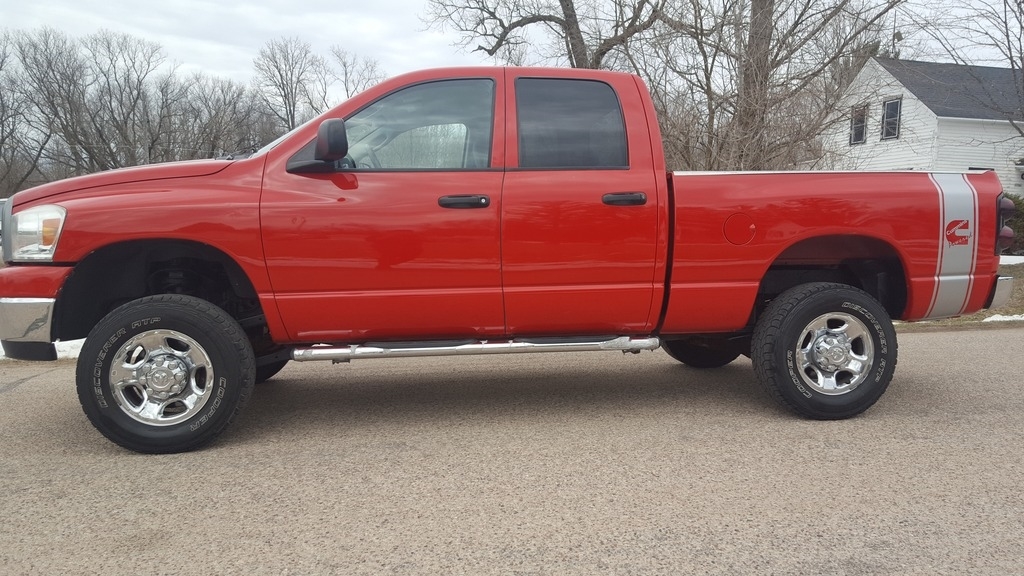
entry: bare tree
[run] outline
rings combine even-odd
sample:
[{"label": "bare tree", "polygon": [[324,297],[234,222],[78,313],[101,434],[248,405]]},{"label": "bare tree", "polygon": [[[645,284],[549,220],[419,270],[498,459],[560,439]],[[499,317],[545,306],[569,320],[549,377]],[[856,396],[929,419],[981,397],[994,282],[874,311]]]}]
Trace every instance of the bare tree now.
[{"label": "bare tree", "polygon": [[[5,57],[0,80],[12,89],[0,92],[2,102],[21,102],[18,138],[9,149],[6,135],[2,154],[30,167],[33,178],[44,181],[113,168],[140,164],[207,157],[250,151],[281,134],[279,123],[270,120],[255,92],[241,84],[197,75],[183,79],[166,63],[158,45],[124,35],[102,32],[77,41],[49,28],[30,33],[17,33],[10,35],[14,57]],[[21,188],[25,179],[7,179],[4,190]]]},{"label": "bare tree", "polygon": [[308,43],[296,37],[285,37],[269,41],[262,47],[254,61],[256,88],[267,108],[281,123],[284,130],[291,130],[307,118],[327,108],[328,89],[331,83],[330,70],[323,57],[314,53]]},{"label": "bare tree", "polygon": [[360,57],[353,53],[349,52],[338,46],[332,46],[331,51],[337,66],[337,77],[340,82],[345,98],[349,98],[384,80],[387,76],[376,60],[368,57]]},{"label": "bare tree", "polygon": [[188,79],[188,97],[181,104],[181,110],[176,116],[172,132],[174,139],[171,148],[178,151],[179,159],[209,158],[233,154],[250,152],[276,136],[276,132],[260,135],[255,134],[253,128],[258,125],[262,113],[259,97],[244,85],[233,81],[197,74]]},{"label": "bare tree", "polygon": [[158,144],[171,124],[166,117],[173,109],[173,100],[180,100],[184,94],[176,85],[173,71],[159,72],[164,63],[162,49],[156,44],[126,35],[103,31],[77,41],[51,29],[43,29],[35,33],[18,33],[15,42],[23,85],[21,90],[34,109],[31,122],[35,130],[52,135],[53,140],[42,156],[42,162],[58,176],[79,174],[161,160]]},{"label": "bare tree", "polygon": [[[877,51],[884,17],[904,0],[689,0],[664,13],[665,30],[652,43],[630,47],[629,57],[633,67],[651,83],[660,110],[672,127],[683,126],[681,131],[666,130],[666,146],[675,167],[694,169],[740,169],[753,170],[790,168],[814,158],[817,136],[826,128],[843,89],[852,78],[856,59],[863,63],[864,54]],[[655,56],[636,54],[654,50]],[[656,65],[660,60],[669,72]]]},{"label": "bare tree", "polygon": [[201,74],[183,77],[168,63],[160,45],[127,35],[104,31],[78,39],[47,27],[32,31],[0,31],[0,198],[27,186],[81,174],[139,164],[221,156],[251,152],[312,115],[326,110],[338,96],[338,79],[348,95],[384,78],[377,61],[358,57],[335,47],[334,53],[343,70],[339,78],[328,62],[296,38],[270,41],[255,60],[257,81],[252,86]]},{"label": "bare tree", "polygon": [[90,157],[89,117],[85,94],[87,85],[88,67],[77,46],[70,38],[52,29],[45,28],[33,33],[16,33],[15,44],[23,83],[21,88],[34,109],[33,128],[57,136],[43,161],[61,166],[60,175],[87,173],[105,168],[98,162],[93,162]]},{"label": "bare tree", "polygon": [[0,37],[0,198],[9,196],[22,187],[36,170],[39,158],[46,141],[46,136],[32,131],[28,123],[29,103],[18,87],[22,83],[15,66],[11,36],[6,30]]},{"label": "bare tree", "polygon": [[140,111],[142,115],[138,133],[140,145],[139,163],[150,163],[174,161],[189,158],[183,151],[177,141],[177,132],[188,102],[192,94],[192,84],[188,81],[183,81],[171,70],[155,78],[142,92]]},{"label": "bare tree", "polygon": [[[161,121],[150,117],[150,112],[157,116],[166,111],[161,97],[176,97],[167,94],[169,77],[161,81],[160,93],[149,95],[150,81],[164,60],[160,45],[126,35],[102,31],[83,39],[82,43],[88,74],[86,80],[93,85],[86,87],[86,104],[88,109],[90,144],[94,156],[101,162],[104,169],[142,164],[148,161],[152,142],[161,136],[151,132],[160,130]],[[159,106],[163,110],[154,110],[153,106]]]},{"label": "bare tree", "polygon": [[627,69],[642,74],[650,87],[660,112],[669,156],[676,167],[708,169],[760,169],[792,166],[816,154],[814,140],[828,122],[840,93],[866,55],[880,48],[885,16],[906,0],[679,0],[429,0],[428,22],[453,29],[461,34],[463,45],[518,65],[532,60],[591,68]]},{"label": "bare tree", "polygon": [[427,20],[431,23],[442,28],[449,27],[460,33],[463,45],[468,47],[478,43],[472,50],[483,52],[501,61],[519,64],[532,57],[548,62],[567,65],[578,68],[603,68],[610,53],[623,48],[630,42],[655,26],[666,0],[512,0],[429,0]]}]

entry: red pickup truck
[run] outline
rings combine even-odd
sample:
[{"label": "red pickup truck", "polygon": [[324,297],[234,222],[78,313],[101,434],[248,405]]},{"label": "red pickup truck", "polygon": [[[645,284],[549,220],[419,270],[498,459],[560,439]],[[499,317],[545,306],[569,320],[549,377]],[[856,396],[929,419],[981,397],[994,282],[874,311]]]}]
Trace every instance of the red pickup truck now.
[{"label": "red pickup truck", "polygon": [[1010,294],[1013,279],[998,276],[999,253],[1014,237],[1004,222],[1013,213],[994,173],[668,173],[655,112],[643,82],[634,75],[601,71],[524,68],[458,68],[404,74],[359,95],[245,158],[158,165],[112,171],[56,182],[18,193],[3,208],[3,256],[7,266],[0,270],[0,337],[7,357],[53,360],[54,341],[86,338],[77,366],[77,389],[85,413],[100,432],[123,447],[147,453],[195,449],[216,438],[238,414],[255,383],[270,378],[290,361],[534,352],[662,349],[693,368],[714,368],[749,355],[758,380],[775,400],[809,418],[838,419],[860,414],[878,400],[894,375],[898,348],[891,318],[907,321],[954,316],[1001,305]]}]

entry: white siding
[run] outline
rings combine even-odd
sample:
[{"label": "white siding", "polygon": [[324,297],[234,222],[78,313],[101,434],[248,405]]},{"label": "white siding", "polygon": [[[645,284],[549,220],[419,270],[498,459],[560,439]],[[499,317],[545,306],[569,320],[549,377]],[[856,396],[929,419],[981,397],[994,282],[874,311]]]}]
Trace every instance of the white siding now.
[{"label": "white siding", "polygon": [[[827,152],[826,160],[820,168],[848,170],[934,170],[937,116],[882,67],[871,59],[855,79],[842,102],[836,122],[823,138],[824,147]],[[902,105],[899,138],[881,140],[883,102],[902,97]],[[867,104],[866,142],[860,144],[850,144],[850,113],[853,106]]]},{"label": "white siding", "polygon": [[940,118],[938,123],[935,170],[965,170],[969,168],[990,168],[996,170],[1005,190],[1018,195],[1024,194],[1024,184],[1014,162],[1024,156],[1024,140],[1016,129],[1006,121]]},{"label": "white siding", "polygon": [[[996,170],[1006,191],[1024,196],[1024,183],[1014,162],[1024,157],[1024,140],[1009,122],[938,117],[874,60],[870,60],[855,79],[843,100],[832,128],[821,138],[826,155],[824,161],[814,168],[852,170],[917,170],[962,171],[971,168],[991,168]],[[900,135],[896,140],[881,140],[882,102],[901,95],[903,99]],[[859,104],[868,104],[867,141],[862,144],[849,144],[851,107]]]}]

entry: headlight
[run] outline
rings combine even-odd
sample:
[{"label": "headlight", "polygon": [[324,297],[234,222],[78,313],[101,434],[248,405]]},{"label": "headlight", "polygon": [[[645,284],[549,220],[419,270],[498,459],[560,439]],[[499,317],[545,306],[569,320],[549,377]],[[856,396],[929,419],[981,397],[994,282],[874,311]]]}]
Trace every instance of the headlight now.
[{"label": "headlight", "polygon": [[55,205],[41,205],[13,214],[11,221],[11,230],[6,235],[11,244],[9,253],[12,261],[52,261],[57,245],[66,215],[66,211],[63,207]]}]

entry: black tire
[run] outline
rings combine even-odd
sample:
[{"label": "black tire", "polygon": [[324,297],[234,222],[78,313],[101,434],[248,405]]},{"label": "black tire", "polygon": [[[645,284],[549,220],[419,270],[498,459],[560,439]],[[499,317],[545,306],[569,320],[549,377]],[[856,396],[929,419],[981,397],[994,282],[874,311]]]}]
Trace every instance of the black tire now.
[{"label": "black tire", "polygon": [[662,347],[667,354],[676,360],[690,367],[700,369],[710,369],[722,367],[730,363],[740,356],[740,352],[729,348],[724,345],[713,345],[709,343],[706,345],[688,340],[673,340],[663,342]]},{"label": "black tire", "polygon": [[264,365],[256,366],[255,371],[255,383],[260,384],[265,382],[277,374],[290,362],[286,359]]},{"label": "black tire", "polygon": [[757,378],[768,393],[781,404],[806,417],[823,420],[845,419],[861,413],[873,405],[886,390],[893,376],[897,360],[897,342],[894,327],[885,309],[867,293],[848,285],[831,283],[809,283],[790,289],[773,300],[758,320],[753,336],[752,359]]},{"label": "black tire", "polygon": [[225,311],[203,300],[183,295],[157,295],[132,301],[112,311],[95,326],[84,343],[77,365],[77,390],[83,410],[93,425],[110,440],[127,449],[144,453],[170,453],[194,450],[211,442],[223,432],[239,413],[251,394],[255,375],[253,352],[244,331]]}]

